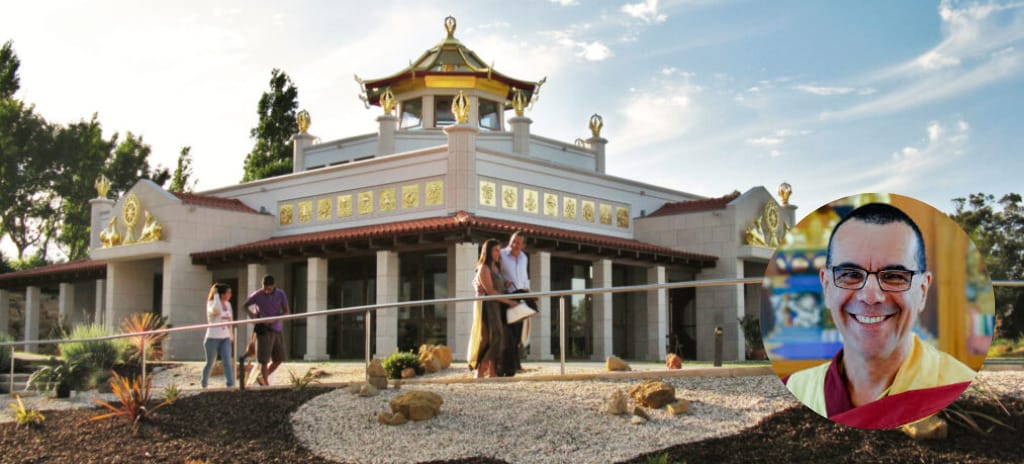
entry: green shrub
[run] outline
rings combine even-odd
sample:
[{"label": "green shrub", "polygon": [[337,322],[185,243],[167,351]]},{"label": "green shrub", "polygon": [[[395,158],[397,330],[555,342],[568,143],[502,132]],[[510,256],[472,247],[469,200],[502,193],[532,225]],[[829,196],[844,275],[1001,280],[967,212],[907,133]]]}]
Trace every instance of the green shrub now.
[{"label": "green shrub", "polygon": [[[125,343],[121,340],[105,340],[103,341],[96,341],[64,343],[60,346],[62,357],[70,363],[80,364],[91,372],[100,371],[109,371],[123,356]],[[110,335],[103,326],[95,324],[77,326],[66,338],[70,340],[93,338]]]},{"label": "green shrub", "polygon": [[58,398],[65,398],[69,396],[71,390],[83,391],[88,387],[91,371],[79,361],[71,362],[58,360],[51,357],[48,365],[37,370],[29,377],[28,387],[45,392],[55,391]]},{"label": "green shrub", "polygon": [[[9,346],[4,346],[0,347],[0,372],[7,373],[10,369],[10,363],[12,359],[12,355],[14,350],[14,345]],[[13,337],[6,333],[0,331],[0,342],[8,342],[15,341]]]},{"label": "green shrub", "polygon": [[418,356],[415,353],[411,352],[397,352],[391,355],[382,362],[383,366],[387,374],[388,378],[395,379],[400,379],[402,370],[412,367],[418,376],[424,374],[424,369],[421,364]]}]

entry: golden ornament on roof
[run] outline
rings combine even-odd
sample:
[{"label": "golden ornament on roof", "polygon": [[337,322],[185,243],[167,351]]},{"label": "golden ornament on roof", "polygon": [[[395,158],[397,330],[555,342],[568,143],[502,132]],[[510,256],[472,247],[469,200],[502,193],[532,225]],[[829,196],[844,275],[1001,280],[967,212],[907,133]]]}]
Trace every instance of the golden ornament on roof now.
[{"label": "golden ornament on roof", "polygon": [[121,237],[117,230],[116,223],[117,225],[117,216],[113,216],[108,223],[108,227],[99,233],[102,248],[108,248],[120,245],[121,243]]},{"label": "golden ornament on roof", "polygon": [[96,180],[94,186],[96,189],[99,198],[106,198],[110,188],[110,183],[108,179],[104,175],[100,175]]},{"label": "golden ornament on roof", "polygon": [[447,33],[447,38],[453,38],[455,30],[457,25],[456,20],[453,16],[447,16],[444,21],[444,26]]},{"label": "golden ornament on roof", "polygon": [[122,244],[129,244],[135,241],[133,231],[137,221],[141,207],[137,196],[133,193],[129,193],[125,201],[122,211],[122,220],[126,226],[125,233]]},{"label": "golden ornament on roof", "polygon": [[522,117],[523,115],[528,102],[522,89],[515,89],[513,93],[512,105],[515,111],[517,117]]},{"label": "golden ornament on roof", "polygon": [[380,97],[379,103],[382,108],[385,115],[391,115],[395,106],[395,98],[393,93],[390,87],[387,87]]},{"label": "golden ornament on roof", "polygon": [[306,134],[311,123],[310,115],[307,110],[302,110],[297,114],[296,119],[300,133]]},{"label": "golden ornament on roof", "polygon": [[144,214],[146,218],[143,229],[138,241],[139,243],[158,241],[162,239],[162,225],[160,225],[155,216],[148,211],[145,211]]},{"label": "golden ornament on roof", "polygon": [[594,138],[600,137],[600,133],[603,127],[603,118],[599,115],[595,113],[590,118],[589,123],[589,127]]},{"label": "golden ornament on roof", "polygon": [[452,105],[452,111],[456,118],[457,124],[464,124],[468,122],[470,107],[469,99],[465,95],[463,91],[460,91],[453,100]]},{"label": "golden ornament on roof", "polygon": [[792,191],[791,185],[784,181],[778,188],[778,194],[782,200],[782,203],[784,206],[789,204],[789,199],[791,195]]}]

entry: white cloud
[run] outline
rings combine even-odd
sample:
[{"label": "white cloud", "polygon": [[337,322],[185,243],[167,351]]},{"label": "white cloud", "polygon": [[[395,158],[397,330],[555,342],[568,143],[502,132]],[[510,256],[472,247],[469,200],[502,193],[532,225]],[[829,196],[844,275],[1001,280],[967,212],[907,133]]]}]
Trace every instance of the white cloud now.
[{"label": "white cloud", "polygon": [[575,0],[549,0],[549,2],[558,4],[564,7],[564,6],[568,6],[577,5],[579,1]]},{"label": "white cloud", "polygon": [[804,85],[798,85],[794,87],[797,90],[807,93],[824,96],[839,95],[846,95],[855,92],[857,89],[850,87],[838,87],[818,86],[802,84]]},{"label": "white cloud", "polygon": [[667,16],[658,12],[658,0],[645,0],[641,2],[632,4],[626,4],[621,7],[621,11],[631,17],[637,18],[649,24],[656,23],[663,23],[667,18]]},{"label": "white cloud", "polygon": [[771,158],[776,158],[782,155],[782,154],[779,150],[775,149],[774,149],[769,153]]},{"label": "white cloud", "polygon": [[675,73],[678,69],[674,67],[666,67],[661,70],[662,74],[666,76],[670,76]]},{"label": "white cloud", "polygon": [[602,43],[596,41],[594,42],[585,43],[585,42],[577,44],[580,49],[577,55],[589,61],[602,61],[612,56],[612,51],[607,46]]},{"label": "white cloud", "polygon": [[892,153],[889,160],[871,173],[878,180],[864,191],[903,191],[934,177],[937,173],[942,172],[952,162],[965,154],[970,128],[969,124],[961,119],[951,124],[943,124],[937,121],[932,121],[927,124],[925,131],[927,136],[922,145],[908,145]]},{"label": "white cloud", "polygon": [[640,89],[629,95],[620,113],[623,119],[621,129],[608,136],[614,136],[617,151],[625,153],[643,146],[653,145],[685,135],[699,120],[698,115],[701,111],[698,97],[704,91],[700,86],[694,85],[684,78],[680,81],[659,81],[652,87]]},{"label": "white cloud", "polygon": [[797,136],[808,135],[813,133],[813,131],[809,130],[780,129],[775,131],[774,135],[778,137],[792,137]]},{"label": "white cloud", "polygon": [[781,144],[785,141],[781,138],[763,137],[757,138],[748,138],[747,142],[749,145],[765,147],[763,146],[772,146]]}]

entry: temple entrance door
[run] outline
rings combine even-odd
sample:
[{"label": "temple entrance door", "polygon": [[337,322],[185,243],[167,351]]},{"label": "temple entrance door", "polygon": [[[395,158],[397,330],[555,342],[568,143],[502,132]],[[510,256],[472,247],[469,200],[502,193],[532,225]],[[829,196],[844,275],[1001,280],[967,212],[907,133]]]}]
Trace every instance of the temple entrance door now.
[{"label": "temple entrance door", "polygon": [[684,359],[696,359],[697,355],[696,312],[696,292],[694,288],[676,288],[668,291],[669,319],[669,326],[668,351],[679,355]]},{"label": "temple entrance door", "polygon": [[[372,256],[345,259],[333,259],[328,262],[328,307],[332,309],[371,305],[376,303],[376,259]],[[329,356],[333,359],[364,359],[365,351],[366,317],[364,312],[350,314],[345,314],[328,316],[327,348]],[[375,338],[371,336],[371,354],[375,349]],[[372,320],[371,333],[375,333],[375,316]]]}]

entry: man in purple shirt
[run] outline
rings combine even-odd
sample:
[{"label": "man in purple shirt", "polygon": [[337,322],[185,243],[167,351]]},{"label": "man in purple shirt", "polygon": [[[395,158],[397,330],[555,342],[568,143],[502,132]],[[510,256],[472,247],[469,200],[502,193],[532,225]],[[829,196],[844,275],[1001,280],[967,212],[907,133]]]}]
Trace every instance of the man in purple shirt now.
[{"label": "man in purple shirt", "polygon": [[[283,335],[283,324],[281,320],[265,324],[255,324],[254,331],[257,335],[257,359],[261,367],[261,376],[256,380],[262,385],[268,385],[270,376],[285,359],[285,349]],[[266,275],[263,279],[263,288],[253,292],[243,304],[251,318],[273,317],[290,313],[286,294],[283,290],[276,288],[274,276]]]}]

